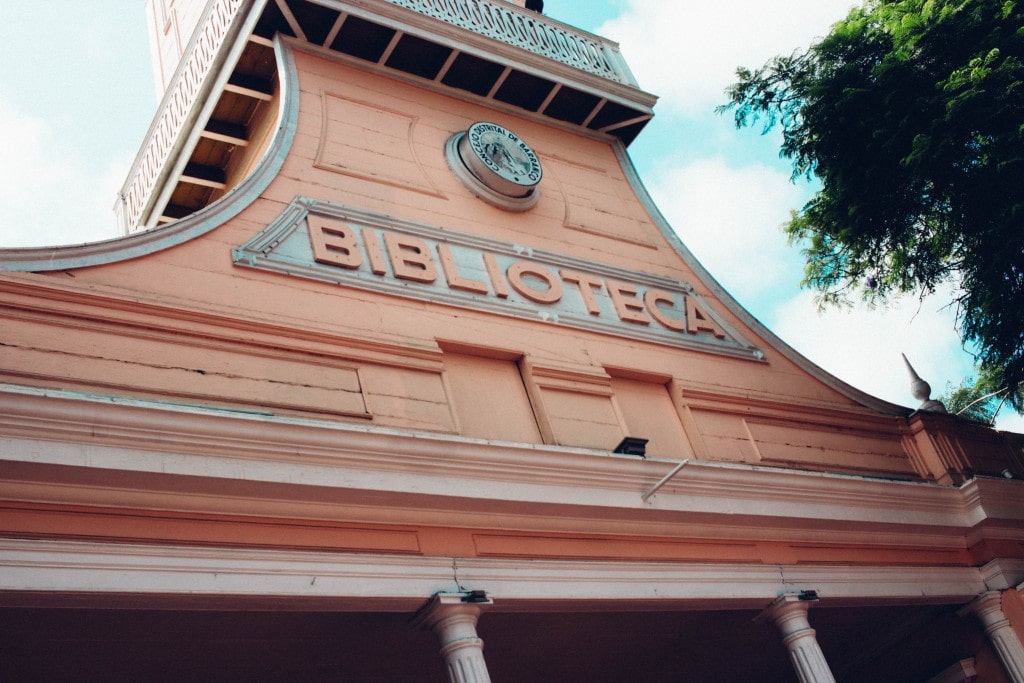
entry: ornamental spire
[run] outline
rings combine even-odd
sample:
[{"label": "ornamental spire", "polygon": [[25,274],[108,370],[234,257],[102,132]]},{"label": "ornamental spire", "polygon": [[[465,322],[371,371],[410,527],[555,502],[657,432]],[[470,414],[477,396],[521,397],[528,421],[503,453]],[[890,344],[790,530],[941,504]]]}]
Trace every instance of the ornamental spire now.
[{"label": "ornamental spire", "polygon": [[917,399],[923,401],[917,410],[926,412],[947,413],[946,409],[943,403],[939,400],[930,398],[931,388],[929,384],[919,376],[907,358],[905,354],[901,354],[903,360],[911,379],[911,394]]}]

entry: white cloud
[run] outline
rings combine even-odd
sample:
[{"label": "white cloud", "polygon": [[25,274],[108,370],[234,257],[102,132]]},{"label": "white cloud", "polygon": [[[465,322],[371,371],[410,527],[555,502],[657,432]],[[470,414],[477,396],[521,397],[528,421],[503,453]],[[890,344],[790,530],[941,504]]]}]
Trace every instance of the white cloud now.
[{"label": "white cloud", "polygon": [[598,28],[597,33],[618,41],[642,87],[662,97],[661,111],[676,111],[688,114],[707,111],[724,101],[723,90],[735,80],[737,66],[758,67],[775,55],[805,48],[816,38],[826,35],[832,24],[845,16],[851,7],[860,3],[849,0],[788,0],[784,3],[759,0],[727,0],[711,3],[675,0],[629,0],[621,15]]},{"label": "white cloud", "polygon": [[686,245],[723,286],[739,300],[748,304],[764,294],[767,289],[795,284],[799,277],[801,258],[797,249],[788,246],[781,225],[788,219],[790,210],[805,203],[804,190],[792,184],[787,174],[760,164],[732,168],[722,159],[701,159],[684,166],[667,169],[657,174],[648,185],[653,198]]},{"label": "white cloud", "polygon": [[112,209],[117,190],[131,161],[121,160],[99,173],[79,160],[67,157],[62,151],[59,142],[46,122],[22,113],[0,99],[0,147],[4,152],[0,159],[0,247],[43,246],[90,241],[115,237],[117,233]]},{"label": "white cloud", "polygon": [[1001,430],[1013,432],[1020,434],[1024,434],[1024,416],[1018,414],[1004,406],[997,417],[996,423],[996,427]]},{"label": "white cloud", "polygon": [[[932,386],[931,398],[938,398],[950,387],[975,374],[973,357],[962,349],[952,313],[945,305],[951,293],[940,291],[920,303],[915,297],[907,297],[885,309],[870,310],[863,306],[850,310],[829,309],[819,314],[811,292],[803,292],[778,306],[769,325],[776,334],[821,368],[869,394],[914,409],[919,403],[910,393],[910,381],[899,353],[905,353],[918,374]],[[1024,434],[1024,417],[1004,406],[997,417],[996,428]]]},{"label": "white cloud", "polygon": [[0,202],[6,207],[17,207],[38,203],[40,199],[34,191],[42,177],[58,181],[66,181],[69,172],[46,149],[48,140],[52,139],[52,133],[45,121],[22,115],[4,102],[0,100],[0,140],[4,153],[0,159]]},{"label": "white cloud", "polygon": [[[941,292],[921,302],[912,297],[883,309],[828,310],[819,314],[811,292],[790,293],[788,286],[800,280],[802,261],[798,248],[787,247],[779,226],[807,200],[806,191],[791,184],[788,176],[765,165],[739,165],[725,140],[713,140],[711,145],[729,156],[695,160],[683,166],[664,160],[662,170],[645,178],[652,197],[688,246],[718,281],[783,339],[827,371],[870,394],[901,405],[916,406],[900,354],[905,352],[921,376],[931,384],[934,398],[973,373],[973,358],[962,349],[952,311],[943,308],[949,297]],[[623,0],[621,14],[594,31],[617,41],[641,87],[659,96],[658,115],[704,122],[714,118],[713,108],[725,101],[724,90],[734,82],[737,66],[758,67],[776,55],[804,49],[826,33],[860,0],[788,0],[784,4],[746,0],[700,3],[683,0]],[[1024,433],[1024,418],[1004,409],[996,425],[1001,429]]]},{"label": "white cloud", "polygon": [[905,353],[919,375],[931,385],[933,399],[942,394],[948,383],[955,385],[972,373],[973,359],[962,348],[954,326],[954,315],[945,305],[950,296],[948,292],[939,292],[919,302],[916,297],[906,297],[883,309],[871,310],[862,305],[849,310],[829,309],[819,314],[811,292],[803,292],[778,306],[770,325],[774,332],[812,361],[835,376],[870,394],[897,404],[915,408],[918,403],[910,393],[908,376],[899,353]]}]

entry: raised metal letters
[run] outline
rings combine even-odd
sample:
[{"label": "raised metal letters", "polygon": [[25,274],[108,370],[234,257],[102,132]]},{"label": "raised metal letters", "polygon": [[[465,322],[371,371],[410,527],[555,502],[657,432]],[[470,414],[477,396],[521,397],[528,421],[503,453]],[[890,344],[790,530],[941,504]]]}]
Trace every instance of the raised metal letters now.
[{"label": "raised metal letters", "polygon": [[746,342],[683,282],[485,238],[445,230],[305,198],[297,198],[276,222],[233,253],[235,264],[409,298],[650,341],[760,360],[763,354]]}]

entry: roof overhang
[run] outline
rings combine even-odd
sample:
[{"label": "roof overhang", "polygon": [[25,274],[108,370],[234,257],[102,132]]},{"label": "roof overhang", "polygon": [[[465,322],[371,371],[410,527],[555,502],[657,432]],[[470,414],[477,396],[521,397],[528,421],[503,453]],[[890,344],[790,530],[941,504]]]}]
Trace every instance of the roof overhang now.
[{"label": "roof overhang", "polygon": [[182,58],[119,197],[115,211],[124,234],[149,229],[194,213],[231,189],[230,169],[233,156],[250,144],[250,124],[256,111],[274,98],[278,76],[272,48],[278,34],[359,65],[459,97],[537,119],[590,136],[619,140],[628,145],[651,119],[657,98],[639,89],[615,43],[499,0],[211,0]]}]

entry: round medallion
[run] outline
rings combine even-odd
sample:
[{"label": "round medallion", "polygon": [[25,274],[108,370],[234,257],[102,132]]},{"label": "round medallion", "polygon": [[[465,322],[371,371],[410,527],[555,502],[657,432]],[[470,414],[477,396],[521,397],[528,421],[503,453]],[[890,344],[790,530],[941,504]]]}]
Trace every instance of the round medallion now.
[{"label": "round medallion", "polygon": [[464,132],[454,135],[449,144],[449,162],[456,173],[471,190],[487,201],[511,210],[522,210],[536,203],[538,187],[543,173],[539,159],[530,146],[514,133],[499,125],[487,122],[476,122]]},{"label": "round medallion", "polygon": [[460,154],[465,162],[478,178],[493,190],[511,197],[523,197],[540,183],[542,173],[540,162],[531,148],[514,133],[496,124],[485,122],[478,122],[469,127],[460,145]]}]

